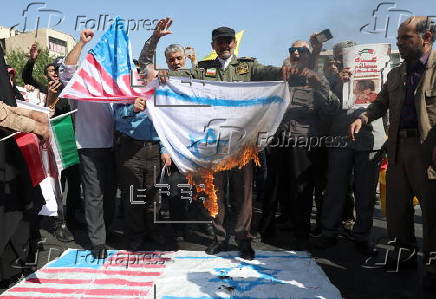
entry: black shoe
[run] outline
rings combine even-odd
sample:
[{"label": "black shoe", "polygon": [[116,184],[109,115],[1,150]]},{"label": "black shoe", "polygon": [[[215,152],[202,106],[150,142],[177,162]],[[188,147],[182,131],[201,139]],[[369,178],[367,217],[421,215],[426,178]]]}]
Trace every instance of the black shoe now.
[{"label": "black shoe", "polygon": [[289,221],[289,217],[286,215],[281,215],[275,218],[275,223],[278,224],[283,224]]},{"label": "black shoe", "polygon": [[337,243],[337,239],[334,237],[330,237],[322,236],[313,241],[314,246],[319,249],[326,249],[335,246]]},{"label": "black shoe", "polygon": [[228,246],[229,245],[225,242],[221,242],[215,241],[210,245],[209,245],[205,251],[206,254],[210,255],[214,255],[222,251],[226,251]]},{"label": "black shoe", "polygon": [[190,242],[196,239],[196,235],[192,229],[193,228],[187,227],[186,227],[183,232],[183,241],[188,242]]},{"label": "black shoe", "polygon": [[423,289],[429,291],[435,291],[436,289],[436,273],[431,273],[433,272],[426,271],[423,278],[422,285]]},{"label": "black shoe", "polygon": [[150,236],[149,238],[151,242],[159,246],[164,246],[171,242],[170,237],[167,237],[167,235],[158,231],[153,231]]},{"label": "black shoe", "polygon": [[45,240],[41,239],[43,238],[39,238],[37,239],[30,239],[29,242],[29,250],[32,251],[43,251],[45,250],[44,246]]},{"label": "black shoe", "polygon": [[343,230],[339,232],[339,237],[343,237],[353,242],[357,241],[356,240],[356,238],[353,232],[349,230],[345,229],[343,229]]},{"label": "black shoe", "polygon": [[356,246],[357,250],[362,254],[366,256],[377,256],[378,252],[376,248],[374,243],[370,241],[362,241],[354,243],[356,244]]},{"label": "black shoe", "polygon": [[276,222],[275,227],[279,230],[289,231],[290,230],[295,230],[296,226],[291,220],[288,220],[288,221],[281,223]]},{"label": "black shoe", "polygon": [[266,243],[270,243],[274,241],[276,236],[276,233],[275,226],[270,226],[260,232],[261,236],[261,242]]},{"label": "black shoe", "polygon": [[322,236],[322,227],[316,226],[315,228],[310,231],[309,235],[313,238],[317,238]]},{"label": "black shoe", "polygon": [[136,251],[140,251],[144,249],[144,242],[140,241],[134,241],[136,242],[129,241],[125,241],[127,244],[127,249],[134,252]]},{"label": "black shoe", "polygon": [[92,248],[91,253],[95,259],[105,259],[107,256],[107,250],[105,245],[103,244],[99,244],[101,245],[97,245]]},{"label": "black shoe", "polygon": [[213,225],[211,224],[204,224],[203,226],[203,230],[201,231],[205,232],[203,233],[209,237],[214,237],[215,235],[214,228],[213,230]]},{"label": "black shoe", "polygon": [[68,229],[65,223],[63,223],[58,225],[53,233],[53,234],[57,240],[58,240],[65,243],[74,241],[74,237],[70,231]]},{"label": "black shoe", "polygon": [[37,242],[37,249],[40,251],[45,251],[44,245],[43,245],[45,241],[44,239],[44,241],[41,239],[40,238]]},{"label": "black shoe", "polygon": [[244,240],[238,242],[240,254],[240,257],[247,260],[253,260],[255,256],[255,252],[252,248],[251,244],[251,240]]}]

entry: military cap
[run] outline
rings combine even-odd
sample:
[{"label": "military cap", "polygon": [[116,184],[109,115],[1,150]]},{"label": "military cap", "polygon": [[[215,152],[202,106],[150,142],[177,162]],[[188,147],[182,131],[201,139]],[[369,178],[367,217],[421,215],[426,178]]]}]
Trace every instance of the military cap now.
[{"label": "military cap", "polygon": [[235,32],[232,28],[226,27],[221,27],[214,29],[212,32],[212,41],[220,37],[230,37],[235,38]]}]

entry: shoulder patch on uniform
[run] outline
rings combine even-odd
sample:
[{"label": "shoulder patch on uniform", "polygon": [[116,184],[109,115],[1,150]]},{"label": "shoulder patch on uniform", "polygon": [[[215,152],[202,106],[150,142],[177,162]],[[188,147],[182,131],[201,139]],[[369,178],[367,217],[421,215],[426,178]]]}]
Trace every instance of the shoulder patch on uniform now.
[{"label": "shoulder patch on uniform", "polygon": [[253,57],[238,57],[238,61],[246,61],[244,62],[254,61],[257,59]]}]

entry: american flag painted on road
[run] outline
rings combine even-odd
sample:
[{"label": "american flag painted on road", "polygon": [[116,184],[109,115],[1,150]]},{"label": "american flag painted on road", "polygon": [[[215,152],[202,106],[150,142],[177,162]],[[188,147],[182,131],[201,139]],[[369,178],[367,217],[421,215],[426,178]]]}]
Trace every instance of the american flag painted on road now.
[{"label": "american flag painted on road", "polygon": [[307,252],[283,251],[256,251],[256,260],[248,261],[241,259],[235,251],[222,252],[217,255],[208,255],[202,251],[146,252],[109,251],[109,256],[104,260],[94,261],[88,251],[69,249],[57,260],[48,264],[3,294],[0,299],[7,298],[63,298],[67,299],[78,298],[151,298],[174,299],[211,299],[222,298],[245,299],[265,298],[272,299],[284,298],[301,299],[339,299],[343,297]]},{"label": "american flag painted on road", "polygon": [[145,298],[153,294],[153,283],[162,275],[167,263],[172,260],[164,256],[170,252],[134,252],[109,250],[107,259],[95,260],[88,250],[76,250],[68,249],[59,259],[48,264],[3,294],[1,298],[36,298],[40,299],[45,298],[93,298]]}]

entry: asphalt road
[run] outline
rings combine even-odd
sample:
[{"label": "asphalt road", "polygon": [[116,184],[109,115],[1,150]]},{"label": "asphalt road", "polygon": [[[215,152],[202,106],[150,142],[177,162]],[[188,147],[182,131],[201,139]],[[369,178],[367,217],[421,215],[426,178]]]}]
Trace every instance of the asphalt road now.
[{"label": "asphalt road", "polygon": [[[436,294],[424,293],[421,289],[422,255],[420,255],[418,269],[401,270],[397,273],[388,273],[380,269],[364,269],[359,265],[366,259],[356,251],[353,242],[345,238],[340,238],[337,245],[326,250],[308,249],[313,257],[323,269],[331,281],[340,291],[344,298],[351,299],[419,299],[436,298]],[[62,251],[68,248],[84,249],[87,245],[86,230],[74,230],[76,242],[64,243],[57,241],[47,230],[42,230],[42,234],[46,241],[44,245],[45,250],[40,252],[38,258],[38,269],[51,260],[59,256]],[[268,245],[255,238],[253,248],[260,250],[288,250],[295,249],[295,243],[292,237],[292,230],[278,229],[276,236]],[[176,241],[167,249],[204,250],[211,240],[202,233],[195,231],[189,241]],[[121,219],[117,219],[108,240],[108,244],[111,249],[123,249],[123,242],[121,224]],[[380,213],[379,206],[377,206],[374,219],[374,231],[373,236],[374,240],[383,240],[386,235],[386,220]],[[422,235],[422,228],[419,208],[416,208],[415,229],[420,243]],[[167,225],[163,225],[163,231],[167,230],[168,235],[171,235],[171,228]],[[255,209],[255,223],[260,215],[259,210]],[[383,252],[381,246],[379,251]]]}]

